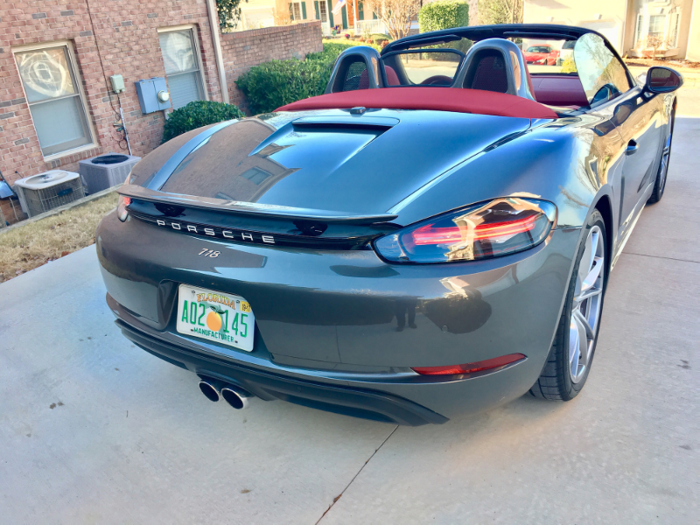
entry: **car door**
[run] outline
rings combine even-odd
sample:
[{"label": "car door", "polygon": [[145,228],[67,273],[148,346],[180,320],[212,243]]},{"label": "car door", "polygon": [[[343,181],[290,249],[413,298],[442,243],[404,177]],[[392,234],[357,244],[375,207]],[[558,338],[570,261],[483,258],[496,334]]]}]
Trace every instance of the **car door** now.
[{"label": "car door", "polygon": [[612,115],[611,120],[621,136],[621,167],[619,171],[619,181],[612,181],[619,204],[618,239],[626,239],[645,202],[645,191],[655,175],[655,167],[658,156],[661,133],[660,104],[656,99],[661,97],[645,97],[637,83],[633,84],[625,67],[600,36],[592,32],[579,38],[574,49],[574,58],[580,78],[592,110]]},{"label": "car door", "polygon": [[619,130],[625,145],[625,155],[622,173],[621,233],[625,234],[631,227],[644,206],[648,196],[646,191],[655,178],[658,167],[659,151],[661,145],[663,125],[662,110],[662,97],[645,97],[639,87],[635,87],[624,97],[619,102],[615,108],[613,122]]}]

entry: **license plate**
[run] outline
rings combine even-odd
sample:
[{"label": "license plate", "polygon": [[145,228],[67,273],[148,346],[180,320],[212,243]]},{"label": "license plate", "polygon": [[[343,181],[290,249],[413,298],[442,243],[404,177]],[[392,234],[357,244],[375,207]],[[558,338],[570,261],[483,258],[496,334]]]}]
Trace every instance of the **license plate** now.
[{"label": "license plate", "polygon": [[255,318],[249,303],[242,297],[180,284],[178,298],[177,325],[176,332],[234,347],[249,352],[253,351]]}]

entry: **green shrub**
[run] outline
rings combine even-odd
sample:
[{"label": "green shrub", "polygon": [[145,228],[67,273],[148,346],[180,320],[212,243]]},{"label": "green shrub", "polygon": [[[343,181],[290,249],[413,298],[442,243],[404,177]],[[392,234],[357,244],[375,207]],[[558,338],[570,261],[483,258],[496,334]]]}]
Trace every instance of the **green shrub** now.
[{"label": "green shrub", "polygon": [[[421,8],[418,16],[420,29],[421,33],[426,32],[459,27],[466,27],[469,23],[469,4],[463,0],[441,0],[425,5]],[[438,48],[452,48],[466,53],[472,45],[472,41],[463,38],[457,41],[435,46]]]},{"label": "green shrub", "polygon": [[420,29],[421,33],[445,29],[468,26],[469,22],[469,4],[463,0],[441,0],[424,5],[421,9],[418,16]]},{"label": "green shrub", "polygon": [[561,73],[577,73],[577,70],[573,55],[567,57],[563,63],[561,69]]},{"label": "green shrub", "polygon": [[370,37],[374,45],[381,46],[381,43],[385,41],[390,41],[390,39],[388,35],[384,34],[371,34]]},{"label": "green shrub", "polygon": [[228,120],[240,118],[244,116],[242,112],[237,106],[213,101],[192,101],[185,106],[172,111],[165,122],[162,142],[165,142],[173,138],[186,132],[203,126]]},{"label": "green shrub", "polygon": [[333,66],[338,56],[349,47],[356,46],[357,42],[333,42],[324,42],[322,52],[308,54],[305,60],[290,59],[281,61],[277,60],[255,66],[239,77],[236,83],[239,88],[247,98],[250,109],[253,114],[273,112],[278,107],[306,98],[323,94],[330,78]]}]

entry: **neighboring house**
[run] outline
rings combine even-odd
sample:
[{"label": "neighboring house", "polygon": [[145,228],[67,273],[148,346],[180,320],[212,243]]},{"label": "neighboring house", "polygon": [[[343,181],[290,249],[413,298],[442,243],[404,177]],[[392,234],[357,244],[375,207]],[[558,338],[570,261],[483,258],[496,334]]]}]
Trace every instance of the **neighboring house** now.
[{"label": "neighboring house", "polygon": [[658,55],[680,59],[700,56],[700,0],[587,0],[583,2],[579,0],[525,0],[524,15],[524,23],[548,23],[580,26],[593,29],[604,35],[617,49],[622,55],[639,56],[650,56],[656,45]]},{"label": "neighboring house", "polygon": [[[321,50],[320,30],[316,23],[219,35],[214,0],[164,0],[160,2],[77,0],[48,0],[0,5],[0,172],[11,185],[16,180],[57,168],[78,172],[78,161],[109,152],[126,152],[127,146],[121,127],[119,111],[121,107],[132,153],[142,157],[160,144],[166,113],[195,100],[211,100],[246,104],[233,81],[252,66],[273,59],[283,59]],[[137,95],[136,82],[154,77],[164,77],[170,97],[165,109],[144,114]],[[123,76],[125,90],[118,97],[112,90],[109,78],[113,75]],[[7,199],[0,199],[0,209],[8,220],[15,220]],[[208,12],[213,12],[213,24]]]},{"label": "neighboring house", "polygon": [[240,3],[241,13],[241,19],[234,30],[239,31],[275,26],[275,9],[276,5],[275,0],[248,0]]},{"label": "neighboring house", "polygon": [[[330,35],[333,28],[341,30],[351,30],[356,32],[385,33],[385,28],[373,13],[364,11],[363,2],[355,0],[297,0],[290,2],[286,0],[248,0],[248,3],[241,4],[243,24],[236,29],[251,28],[250,21],[254,15],[265,19],[265,26],[283,23],[296,23],[316,20],[320,21],[324,35]],[[250,13],[266,13],[259,15]]]}]

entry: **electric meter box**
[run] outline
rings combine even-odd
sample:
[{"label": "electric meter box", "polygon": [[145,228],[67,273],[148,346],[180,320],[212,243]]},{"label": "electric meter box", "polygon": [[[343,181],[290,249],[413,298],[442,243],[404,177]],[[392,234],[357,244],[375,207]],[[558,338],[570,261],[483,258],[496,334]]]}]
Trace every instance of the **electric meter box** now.
[{"label": "electric meter box", "polygon": [[159,92],[167,93],[167,87],[165,78],[161,77],[154,77],[150,79],[140,80],[135,83],[137,93],[141,109],[144,114],[148,114],[158,111],[169,109],[171,105],[170,100],[161,101],[158,96]]}]

